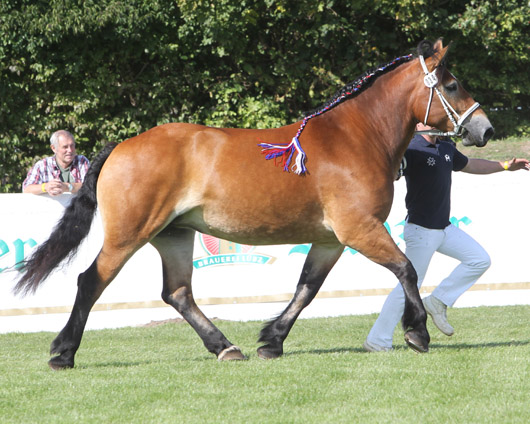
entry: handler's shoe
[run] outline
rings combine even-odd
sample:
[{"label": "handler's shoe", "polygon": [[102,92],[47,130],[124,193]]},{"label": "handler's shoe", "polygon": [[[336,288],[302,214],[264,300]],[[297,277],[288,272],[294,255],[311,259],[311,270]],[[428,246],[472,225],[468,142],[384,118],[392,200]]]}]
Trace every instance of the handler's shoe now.
[{"label": "handler's shoe", "polygon": [[431,295],[422,300],[427,313],[430,315],[436,327],[443,333],[448,336],[454,335],[454,328],[448,323],[446,313],[447,307],[442,301]]},{"label": "handler's shoe", "polygon": [[394,349],[391,347],[386,347],[378,345],[374,343],[372,343],[367,340],[363,343],[363,348],[368,352],[384,352],[391,351]]}]

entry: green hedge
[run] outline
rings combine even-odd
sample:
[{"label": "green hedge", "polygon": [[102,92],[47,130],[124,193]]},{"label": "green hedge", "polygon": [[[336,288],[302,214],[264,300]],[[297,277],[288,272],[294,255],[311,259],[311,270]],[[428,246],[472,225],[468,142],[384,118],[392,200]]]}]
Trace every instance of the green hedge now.
[{"label": "green hedge", "polygon": [[194,122],[217,126],[274,127],[298,120],[303,112],[321,104],[338,89],[370,68],[413,50],[420,40],[441,38],[454,42],[450,61],[452,70],[482,105],[504,111],[493,115],[502,117],[496,127],[500,136],[529,134],[528,112],[530,95],[527,40],[523,34],[528,34],[528,8],[526,0],[490,0],[465,2],[450,0],[433,4],[424,0],[177,0],[53,0],[49,1],[3,0],[0,5],[0,192],[18,192],[28,168],[38,158],[50,154],[48,138],[55,129],[65,128],[75,133],[79,152],[91,157],[108,141],[121,141],[159,124],[170,122]]}]

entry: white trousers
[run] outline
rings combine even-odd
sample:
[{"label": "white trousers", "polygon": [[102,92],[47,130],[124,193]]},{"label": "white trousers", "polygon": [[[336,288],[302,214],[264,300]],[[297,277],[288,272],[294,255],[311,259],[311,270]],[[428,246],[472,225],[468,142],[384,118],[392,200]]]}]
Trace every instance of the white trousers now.
[{"label": "white trousers", "polygon": [[[488,253],[470,236],[452,224],[441,230],[428,229],[414,224],[407,223],[404,228],[404,237],[406,244],[406,255],[414,267],[418,275],[418,288],[420,287],[425,277],[430,261],[436,251],[456,259],[462,262],[435,288],[432,295],[448,306],[452,306],[457,299],[478,280],[481,275],[488,269],[491,263]],[[383,347],[391,347],[395,328],[401,319],[404,311],[405,296],[401,284],[398,284],[388,296],[377,319],[368,335],[367,340]]]}]

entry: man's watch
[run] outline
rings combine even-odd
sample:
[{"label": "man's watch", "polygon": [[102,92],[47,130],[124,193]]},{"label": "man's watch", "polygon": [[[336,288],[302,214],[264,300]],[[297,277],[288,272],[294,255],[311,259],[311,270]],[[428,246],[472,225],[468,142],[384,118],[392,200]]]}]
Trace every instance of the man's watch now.
[{"label": "man's watch", "polygon": [[73,186],[70,182],[68,185],[68,189],[71,193],[73,190]]}]

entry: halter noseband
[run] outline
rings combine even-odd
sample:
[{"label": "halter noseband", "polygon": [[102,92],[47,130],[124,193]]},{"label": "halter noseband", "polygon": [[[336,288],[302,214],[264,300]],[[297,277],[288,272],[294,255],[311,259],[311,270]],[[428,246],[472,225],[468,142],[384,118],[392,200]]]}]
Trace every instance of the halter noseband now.
[{"label": "halter noseband", "polygon": [[[433,97],[433,90],[435,91],[439,98],[446,113],[454,127],[454,131],[445,132],[438,130],[432,130],[416,131],[417,134],[422,134],[438,136],[456,136],[460,137],[463,136],[463,122],[481,105],[476,101],[461,117],[458,114],[445,98],[438,88],[438,79],[436,75],[436,69],[429,73],[423,57],[421,54],[419,57],[420,63],[425,74],[424,79],[424,83],[430,90],[429,102],[428,103],[423,124],[426,125]],[[459,120],[455,121],[455,116]]]}]

